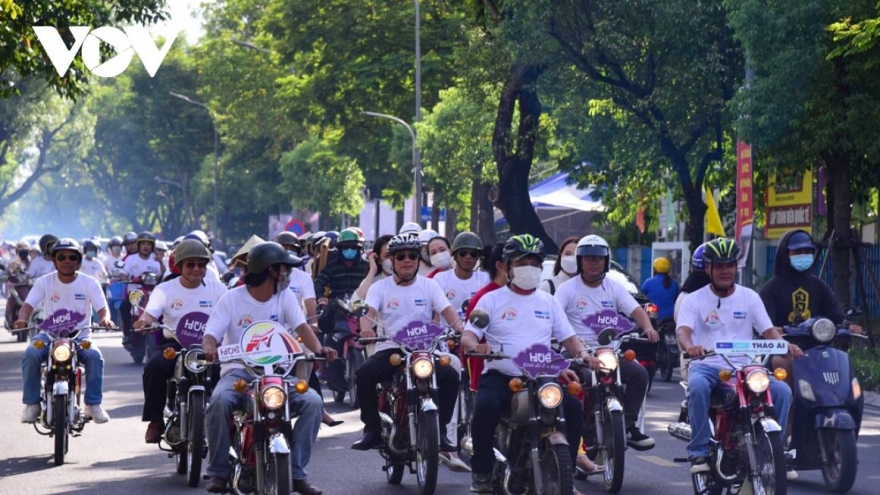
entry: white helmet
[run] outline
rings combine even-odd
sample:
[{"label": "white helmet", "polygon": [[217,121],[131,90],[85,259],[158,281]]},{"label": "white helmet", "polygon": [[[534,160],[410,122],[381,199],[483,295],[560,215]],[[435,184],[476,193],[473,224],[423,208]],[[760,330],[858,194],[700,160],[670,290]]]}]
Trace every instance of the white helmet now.
[{"label": "white helmet", "polygon": [[418,223],[412,222],[406,222],[400,229],[398,233],[399,235],[408,234],[413,234],[417,235],[422,231],[422,227]]},{"label": "white helmet", "polygon": [[610,248],[606,240],[600,236],[591,234],[584,237],[579,240],[576,247],[577,273],[583,273],[581,262],[582,256],[596,256],[605,257],[604,270],[607,273],[610,268]]},{"label": "white helmet", "polygon": [[425,245],[432,239],[439,236],[437,232],[431,229],[426,229],[419,232],[418,237],[420,244]]}]

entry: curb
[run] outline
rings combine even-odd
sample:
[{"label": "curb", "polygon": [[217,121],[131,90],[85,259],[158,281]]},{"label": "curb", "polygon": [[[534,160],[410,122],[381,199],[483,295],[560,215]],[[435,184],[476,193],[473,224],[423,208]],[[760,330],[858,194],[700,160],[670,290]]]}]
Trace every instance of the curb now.
[{"label": "curb", "polygon": [[864,403],[865,407],[869,408],[877,412],[880,412],[880,393],[875,392],[871,391],[864,391]]}]

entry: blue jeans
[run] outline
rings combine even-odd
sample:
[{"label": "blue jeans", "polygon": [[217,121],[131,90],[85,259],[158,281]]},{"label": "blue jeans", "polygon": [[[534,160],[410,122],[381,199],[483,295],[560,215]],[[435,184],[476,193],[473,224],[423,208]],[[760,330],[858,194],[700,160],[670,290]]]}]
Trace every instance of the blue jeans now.
[{"label": "blue jeans", "polygon": [[[709,419],[709,409],[712,390],[721,383],[718,374],[720,368],[699,364],[690,366],[688,373],[688,407],[689,419],[692,430],[691,440],[687,447],[687,453],[690,458],[710,456],[710,451],[709,445],[711,434]],[[781,427],[782,432],[786,432],[786,423],[792,399],[792,394],[789,386],[770,375],[770,392],[776,412],[776,417]]]},{"label": "blue jeans", "polygon": [[[47,360],[50,344],[49,338],[41,332],[31,342],[26,349],[22,359],[21,366],[23,382],[23,404],[30,405],[40,403],[40,365]],[[103,393],[103,380],[104,362],[101,352],[93,343],[89,349],[77,348],[77,359],[84,365],[86,382],[85,405],[97,405],[102,403]],[[32,343],[39,339],[46,343],[43,349],[36,349]]]},{"label": "blue jeans", "polygon": [[[222,377],[214,389],[206,412],[207,432],[209,444],[209,464],[206,470],[206,475],[219,477],[228,480],[232,474],[232,467],[229,461],[230,437],[230,427],[234,410],[245,410],[249,407],[246,395],[235,391],[233,385],[236,379],[241,378],[249,382],[253,379],[249,373],[243,369],[237,369]],[[294,377],[288,377],[289,393],[288,402],[290,406],[291,414],[299,414],[294,424],[290,449],[290,459],[293,479],[307,479],[305,468],[310,459],[313,444],[315,443],[323,415],[323,399],[310,387],[304,395],[293,391],[293,385],[299,380]]]}]

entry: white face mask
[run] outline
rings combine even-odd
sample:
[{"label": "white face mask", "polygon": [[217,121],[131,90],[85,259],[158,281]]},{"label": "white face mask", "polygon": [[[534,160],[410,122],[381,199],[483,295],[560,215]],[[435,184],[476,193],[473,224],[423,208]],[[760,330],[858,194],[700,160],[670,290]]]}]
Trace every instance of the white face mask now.
[{"label": "white face mask", "polygon": [[576,256],[572,255],[568,256],[561,256],[561,269],[566,273],[570,275],[574,275],[577,271],[577,265]]},{"label": "white face mask", "polygon": [[393,267],[392,262],[390,259],[384,259],[382,262],[382,269],[386,275],[390,275],[393,271]]},{"label": "white face mask", "polygon": [[512,283],[521,289],[526,291],[536,289],[540,283],[541,279],[542,270],[540,267],[528,266],[519,266],[517,267],[513,267],[513,278],[510,283]]},{"label": "white face mask", "polygon": [[431,263],[433,267],[441,269],[445,269],[451,267],[451,254],[447,251],[443,251],[435,254],[430,257]]}]

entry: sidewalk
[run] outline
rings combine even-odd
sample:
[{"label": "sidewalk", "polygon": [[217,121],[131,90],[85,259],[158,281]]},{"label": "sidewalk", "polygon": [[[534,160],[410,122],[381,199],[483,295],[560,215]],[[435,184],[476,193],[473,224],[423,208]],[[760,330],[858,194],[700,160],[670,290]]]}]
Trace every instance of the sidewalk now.
[{"label": "sidewalk", "polygon": [[876,411],[880,411],[880,393],[869,391],[864,391],[865,399],[865,406],[875,409]]}]

